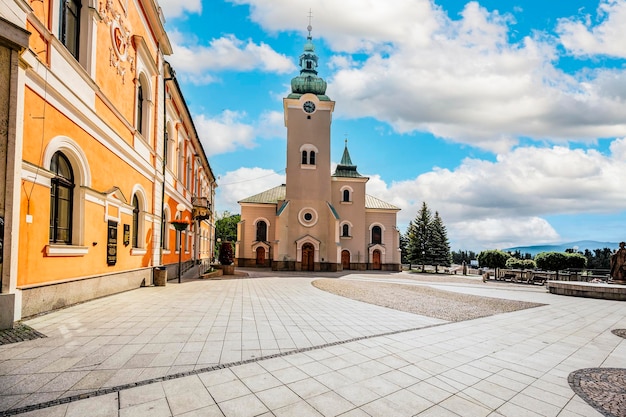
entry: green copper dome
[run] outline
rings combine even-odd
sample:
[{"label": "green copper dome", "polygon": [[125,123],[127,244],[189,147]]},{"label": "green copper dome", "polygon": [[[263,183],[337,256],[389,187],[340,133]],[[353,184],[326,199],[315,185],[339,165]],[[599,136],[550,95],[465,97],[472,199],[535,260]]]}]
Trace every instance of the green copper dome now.
[{"label": "green copper dome", "polygon": [[311,31],[311,26],[308,27],[309,32],[303,53],[300,55],[299,62],[301,69],[300,74],[291,80],[291,93],[287,98],[299,98],[301,95],[309,93],[317,95],[320,100],[325,101],[331,101],[325,94],[327,85],[326,81],[317,75],[318,58],[315,52],[315,48],[312,42]]}]

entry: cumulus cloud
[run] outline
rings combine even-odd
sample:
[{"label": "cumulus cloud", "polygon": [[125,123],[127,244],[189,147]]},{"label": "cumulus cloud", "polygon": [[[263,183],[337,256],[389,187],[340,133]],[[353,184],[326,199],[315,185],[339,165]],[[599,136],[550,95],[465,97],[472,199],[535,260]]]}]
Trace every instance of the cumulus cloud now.
[{"label": "cumulus cloud", "polygon": [[592,15],[586,14],[572,18],[566,18],[560,19],[557,29],[561,42],[568,51],[577,56],[606,55],[619,58],[626,58],[626,45],[624,41],[626,37],[626,2],[622,0],[601,0],[597,10],[597,15],[595,19]]},{"label": "cumulus cloud", "polygon": [[196,39],[192,37],[187,37],[173,30],[170,35],[174,53],[170,59],[177,72],[196,84],[212,83],[217,77],[214,75],[226,70],[244,72],[257,71],[281,73],[295,72],[295,66],[292,61],[283,54],[278,53],[265,43],[255,43],[251,40],[241,40],[233,35],[227,35],[221,38],[213,39],[206,45],[198,44]]},{"label": "cumulus cloud", "polygon": [[245,122],[248,118],[246,113],[230,110],[226,110],[213,118],[202,114],[194,115],[194,123],[207,156],[211,156],[235,151],[242,148],[251,149],[256,146],[256,140],[260,138],[268,139],[284,137],[284,128],[282,114],[275,112],[266,112],[261,114],[258,120],[249,123]]},{"label": "cumulus cloud", "polygon": [[590,213],[614,213],[624,210],[623,181],[620,173],[626,172],[626,139],[618,139],[612,142],[610,156],[593,150],[570,149],[561,145],[545,148],[523,147],[499,156],[495,162],[468,158],[455,170],[437,169],[420,175],[413,179],[387,184],[376,175],[370,176],[367,192],[402,208],[398,216],[398,223],[405,226],[413,219],[424,201],[434,210],[438,210],[447,226],[452,240],[465,243],[469,247],[492,248],[528,244],[531,236],[533,243],[558,241],[559,236],[545,218],[552,215]]},{"label": "cumulus cloud", "polygon": [[277,173],[271,170],[255,167],[251,168],[243,167],[233,171],[228,172],[219,178],[217,192],[217,208],[220,213],[227,210],[233,213],[240,213],[240,209],[238,201],[279,185],[286,182],[284,173]]},{"label": "cumulus cloud", "polygon": [[[540,32],[515,41],[509,38],[516,16],[484,8],[478,2],[470,1],[458,16],[450,17],[445,10],[428,0],[398,0],[391,8],[385,2],[368,2],[367,6],[356,0],[337,1],[321,0],[314,11],[313,34],[322,37],[337,56],[327,58],[327,74],[321,74],[329,81],[328,94],[339,103],[336,109],[337,116],[352,118],[372,117],[389,124],[399,133],[424,131],[446,139],[499,153],[505,152],[517,144],[519,136],[564,143],[569,140],[593,141],[600,137],[618,137],[626,134],[626,121],[623,110],[626,93],[622,82],[626,75],[625,69],[584,71],[570,75],[554,65],[560,57],[559,38]],[[602,21],[595,27],[573,20],[561,20],[561,42],[566,43],[567,35],[582,32],[581,26],[601,45],[623,51],[626,26],[618,23],[626,20],[624,0],[603,0],[600,6]],[[252,19],[270,31],[303,30],[306,15],[300,20],[292,18],[308,8],[305,0],[231,0],[237,4],[250,5]],[[602,53],[600,47],[584,49],[590,53]]]},{"label": "cumulus cloud", "polygon": [[202,10],[202,4],[201,0],[187,0],[183,1],[177,0],[159,0],[159,4],[166,18],[175,18],[180,17],[188,13],[194,13],[201,14]]}]

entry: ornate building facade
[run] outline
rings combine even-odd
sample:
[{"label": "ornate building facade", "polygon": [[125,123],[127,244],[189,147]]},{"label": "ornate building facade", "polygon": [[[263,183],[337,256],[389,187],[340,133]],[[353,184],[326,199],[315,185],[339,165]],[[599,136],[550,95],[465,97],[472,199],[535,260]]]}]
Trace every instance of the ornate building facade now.
[{"label": "ornate building facade", "polygon": [[[172,53],[160,8],[155,0],[38,0],[0,0],[0,44],[1,70],[10,82],[8,135],[3,135],[6,162],[6,189],[2,190],[3,247],[0,304],[4,327],[18,319],[109,294],[151,284],[154,267],[165,265],[174,276],[179,255],[184,263],[211,259],[213,251],[215,180],[174,73],[165,58]],[[170,224],[177,217],[191,225],[179,235]]]},{"label": "ornate building facade", "polygon": [[241,208],[241,221],[238,225],[238,240],[236,244],[237,266],[270,266],[275,270],[333,271],[350,269],[359,270],[371,269],[400,270],[399,232],[396,227],[396,219],[399,208],[366,194],[367,177],[362,176],[352,162],[346,145],[341,161],[331,176],[330,130],[335,103],[326,94],[326,82],[317,75],[318,58],[314,49],[309,29],[309,36],[300,59],[301,72],[291,81],[292,91],[283,101],[285,125],[287,129],[287,146],[286,183],[239,201]]}]

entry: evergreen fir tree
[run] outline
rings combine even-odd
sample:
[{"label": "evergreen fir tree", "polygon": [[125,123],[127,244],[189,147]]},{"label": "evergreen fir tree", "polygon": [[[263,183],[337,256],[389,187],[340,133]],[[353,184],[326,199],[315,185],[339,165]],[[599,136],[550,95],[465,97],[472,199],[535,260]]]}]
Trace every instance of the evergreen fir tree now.
[{"label": "evergreen fir tree", "polygon": [[426,264],[430,264],[430,228],[429,226],[432,220],[432,216],[430,210],[424,201],[422,207],[417,214],[415,219],[410,223],[407,231],[408,245],[408,257],[411,262],[424,265]]},{"label": "evergreen fir tree", "polygon": [[429,234],[430,238],[430,244],[429,248],[431,253],[430,260],[436,267],[441,266],[450,266],[451,262],[450,245],[447,236],[447,230],[438,212],[435,212],[435,216],[429,226],[430,232]]}]

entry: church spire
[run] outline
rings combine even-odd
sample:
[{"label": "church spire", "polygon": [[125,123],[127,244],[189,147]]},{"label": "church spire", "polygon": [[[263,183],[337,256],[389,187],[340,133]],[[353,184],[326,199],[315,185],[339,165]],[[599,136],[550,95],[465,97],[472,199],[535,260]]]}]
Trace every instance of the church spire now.
[{"label": "church spire", "polygon": [[345,139],[345,145],[344,150],[341,161],[338,165],[333,176],[338,177],[350,177],[354,178],[361,177],[363,176],[357,172],[357,166],[352,163],[348,149],[347,144],[347,139]]},{"label": "church spire", "polygon": [[307,28],[308,33],[307,40],[302,53],[299,58],[300,71],[300,75],[292,79],[291,83],[292,91],[288,98],[299,98],[302,94],[311,93],[317,95],[320,100],[325,101],[331,100],[325,94],[327,85],[326,81],[317,75],[318,57],[315,52],[315,48],[312,42],[312,28],[310,20],[313,15],[309,11],[309,24]]}]

